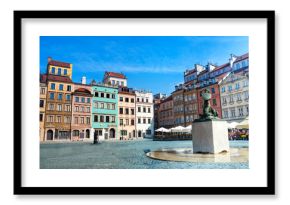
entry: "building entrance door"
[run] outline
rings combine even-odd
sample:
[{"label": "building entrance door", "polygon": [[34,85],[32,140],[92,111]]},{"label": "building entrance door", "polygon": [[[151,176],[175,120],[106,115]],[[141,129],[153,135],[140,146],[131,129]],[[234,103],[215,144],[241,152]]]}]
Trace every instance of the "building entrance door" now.
[{"label": "building entrance door", "polygon": [[53,140],[53,131],[52,130],[48,130],[47,133],[47,140]]},{"label": "building entrance door", "polygon": [[111,138],[115,138],[115,129],[111,128],[110,130],[110,134],[109,137]]}]

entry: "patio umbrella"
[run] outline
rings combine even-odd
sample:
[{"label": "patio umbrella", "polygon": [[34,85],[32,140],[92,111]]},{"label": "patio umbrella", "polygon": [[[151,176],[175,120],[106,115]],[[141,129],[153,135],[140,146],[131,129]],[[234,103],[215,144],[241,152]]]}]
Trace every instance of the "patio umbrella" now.
[{"label": "patio umbrella", "polygon": [[190,125],[184,128],[184,132],[191,133],[192,129],[192,125]]},{"label": "patio umbrella", "polygon": [[156,130],[154,131],[159,132],[169,132],[169,130],[165,128],[162,127]]},{"label": "patio umbrella", "polygon": [[239,124],[235,127],[238,129],[249,129],[249,123],[248,118],[249,117],[245,118],[242,122],[238,123]]},{"label": "patio umbrella", "polygon": [[170,131],[173,132],[185,132],[185,128],[181,126],[176,126],[178,127],[171,128]]},{"label": "patio umbrella", "polygon": [[237,122],[230,122],[232,123],[228,123],[228,128],[236,128],[237,124],[238,125],[240,124]]}]

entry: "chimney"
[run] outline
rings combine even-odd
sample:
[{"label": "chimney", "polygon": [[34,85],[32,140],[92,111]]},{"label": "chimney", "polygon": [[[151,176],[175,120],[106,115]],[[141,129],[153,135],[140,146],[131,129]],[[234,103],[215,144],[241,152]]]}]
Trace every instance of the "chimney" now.
[{"label": "chimney", "polygon": [[81,82],[82,84],[86,84],[86,78],[87,77],[83,76]]},{"label": "chimney", "polygon": [[48,63],[52,61],[52,57],[48,57]]}]

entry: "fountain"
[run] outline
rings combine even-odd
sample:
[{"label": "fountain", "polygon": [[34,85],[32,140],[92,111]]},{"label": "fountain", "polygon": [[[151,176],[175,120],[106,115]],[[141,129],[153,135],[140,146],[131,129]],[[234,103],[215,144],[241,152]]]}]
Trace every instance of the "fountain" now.
[{"label": "fountain", "polygon": [[192,124],[192,149],[188,148],[162,149],[145,153],[149,157],[155,159],[170,161],[190,162],[194,162],[198,163],[202,162],[207,163],[212,163],[217,162],[222,163],[233,162],[248,162],[248,147],[234,148],[230,148],[229,144],[228,135],[228,129],[227,122],[219,118],[217,112],[210,105],[211,94],[209,89],[205,89],[202,95],[203,101],[204,99],[203,113],[200,117],[200,119],[196,119]]}]

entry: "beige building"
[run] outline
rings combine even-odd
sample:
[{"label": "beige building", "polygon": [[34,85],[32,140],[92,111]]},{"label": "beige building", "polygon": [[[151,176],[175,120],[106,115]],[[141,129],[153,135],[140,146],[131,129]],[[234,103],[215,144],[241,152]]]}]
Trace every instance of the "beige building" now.
[{"label": "beige building", "polygon": [[105,73],[103,81],[105,84],[114,85],[125,87],[127,87],[127,79],[125,75],[121,73],[109,72],[105,72]]},{"label": "beige building", "polygon": [[40,83],[40,114],[39,118],[40,128],[39,132],[40,137],[40,141],[45,141],[44,127],[45,115],[46,99],[47,91],[47,87],[45,81],[41,82]]},{"label": "beige building", "polygon": [[230,121],[238,121],[243,119],[247,116],[249,115],[249,85],[248,87],[249,77],[248,72],[242,71],[238,73],[236,73],[232,72],[229,76],[222,81],[220,85],[220,90],[222,110],[222,117],[227,120]]},{"label": "beige building", "polygon": [[135,123],[136,115],[136,109],[135,111],[136,103],[136,96],[133,90],[129,88],[125,87],[120,87],[119,90],[119,100],[118,104],[119,112],[119,131],[120,131],[119,135],[121,140],[125,140],[132,139],[137,137],[136,130],[136,121]]},{"label": "beige building", "polygon": [[153,95],[151,92],[143,91],[135,91],[136,97],[136,129],[137,135],[140,139],[140,137],[153,138],[154,132],[154,119],[153,100]]}]

